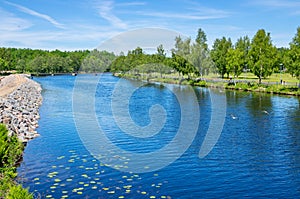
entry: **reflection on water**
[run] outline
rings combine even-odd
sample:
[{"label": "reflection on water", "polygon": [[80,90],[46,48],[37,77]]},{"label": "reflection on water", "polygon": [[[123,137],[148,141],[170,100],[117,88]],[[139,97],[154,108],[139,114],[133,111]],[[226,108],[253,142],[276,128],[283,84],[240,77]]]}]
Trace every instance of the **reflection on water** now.
[{"label": "reflection on water", "polygon": [[[44,87],[43,95],[44,99],[40,112],[41,116],[38,130],[41,136],[28,144],[24,156],[24,161],[18,170],[21,182],[39,197],[44,198],[234,198],[249,197],[286,198],[299,198],[300,192],[300,119],[299,98],[293,97],[231,91],[224,92],[227,99],[225,124],[221,136],[213,150],[203,160],[198,157],[199,150],[210,124],[212,107],[209,90],[205,88],[195,88],[200,110],[200,122],[197,134],[192,144],[181,157],[170,165],[158,171],[140,174],[121,172],[118,167],[126,167],[131,158],[108,150],[102,157],[121,160],[122,164],[114,169],[90,155],[81,142],[75,127],[72,111],[72,94],[75,77],[67,76],[56,76],[35,79]],[[113,88],[118,79],[106,73],[101,80],[104,84],[96,89],[96,108],[97,116],[108,136],[116,145],[125,150],[139,152],[146,152],[158,150],[173,139],[179,127],[180,119],[180,110],[178,101],[167,87],[156,85],[147,85],[136,91],[129,104],[133,121],[142,126],[150,123],[149,109],[155,102],[159,102],[167,111],[167,120],[162,132],[149,139],[134,138],[123,134],[113,120],[112,113],[109,106]],[[190,106],[189,97],[189,91],[181,87],[174,85],[174,89],[182,89],[186,97],[185,103],[180,106]],[[97,77],[86,75],[86,84]],[[134,86],[136,81],[127,81],[128,85]]]}]

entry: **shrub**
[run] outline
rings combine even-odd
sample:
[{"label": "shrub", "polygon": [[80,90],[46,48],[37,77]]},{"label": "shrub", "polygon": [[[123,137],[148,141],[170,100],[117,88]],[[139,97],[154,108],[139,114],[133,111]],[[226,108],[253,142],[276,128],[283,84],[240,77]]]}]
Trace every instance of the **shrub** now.
[{"label": "shrub", "polygon": [[34,197],[30,194],[29,194],[27,189],[23,189],[21,185],[15,185],[14,179],[17,175],[16,171],[16,167],[19,161],[22,156],[24,148],[24,145],[20,142],[16,136],[9,136],[7,128],[4,125],[0,124],[0,198],[4,197],[10,199],[30,199]]},{"label": "shrub", "polygon": [[25,189],[20,185],[16,185],[11,187],[9,192],[7,196],[7,199],[32,199],[33,197],[33,195],[29,193],[27,189]]}]

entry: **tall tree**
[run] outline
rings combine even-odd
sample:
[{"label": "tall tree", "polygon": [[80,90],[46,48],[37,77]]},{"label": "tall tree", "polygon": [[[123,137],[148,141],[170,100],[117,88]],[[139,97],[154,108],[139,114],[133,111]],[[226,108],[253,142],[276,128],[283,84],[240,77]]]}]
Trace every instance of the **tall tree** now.
[{"label": "tall tree", "polygon": [[191,47],[191,38],[188,38],[184,40],[179,36],[175,38],[175,47],[176,48],[172,49],[172,52],[176,54],[185,57],[183,58],[187,58],[189,55],[191,51],[190,45]]},{"label": "tall tree", "polygon": [[243,63],[243,69],[248,70],[248,55],[250,48],[251,41],[250,40],[248,36],[243,36],[245,37],[240,37],[237,41],[235,45],[235,49],[237,49],[242,52],[243,52],[243,57],[242,55]]},{"label": "tall tree", "polygon": [[299,88],[300,86],[300,27],[298,27],[297,30],[297,32],[292,41],[290,44],[289,58],[288,67],[287,65],[289,73],[298,78],[299,82]]},{"label": "tall tree", "polygon": [[191,49],[191,53],[188,59],[197,69],[200,75],[200,76],[207,75],[210,73],[213,68],[214,64],[211,58],[208,50],[207,50],[197,43],[196,43],[192,45]]},{"label": "tall tree", "polygon": [[232,43],[230,38],[228,39],[227,40],[224,36],[222,39],[216,39],[213,45],[213,49],[211,51],[211,57],[214,62],[216,67],[217,67],[218,71],[221,75],[222,79],[223,78],[226,73],[228,77],[230,71],[227,65],[227,61],[226,59],[228,51],[232,48]]},{"label": "tall tree", "polygon": [[197,44],[201,46],[204,50],[208,50],[207,39],[205,32],[200,28],[199,27],[198,32],[196,38],[196,40],[195,40]]},{"label": "tall tree", "polygon": [[276,48],[272,45],[270,33],[266,33],[264,29],[260,29],[255,35],[252,40],[251,45],[251,47],[249,53],[249,63],[251,71],[259,78],[259,83],[261,83],[262,78],[265,78],[271,75],[273,71],[273,67],[275,66],[277,59],[277,53]]},{"label": "tall tree", "polygon": [[160,44],[157,48],[157,55],[164,57],[166,57],[166,54],[164,48],[162,44]]},{"label": "tall tree", "polygon": [[230,72],[234,77],[238,77],[242,72],[244,67],[244,62],[243,58],[244,54],[243,53],[240,49],[236,49],[230,48],[228,51],[226,58],[227,65]]},{"label": "tall tree", "polygon": [[197,68],[200,75],[201,76],[205,75],[206,74],[207,76],[212,69],[214,65],[209,53],[209,49],[208,48],[206,35],[204,31],[200,28],[199,27],[198,32],[195,41],[195,42],[191,47],[191,52],[188,58],[189,61]]}]

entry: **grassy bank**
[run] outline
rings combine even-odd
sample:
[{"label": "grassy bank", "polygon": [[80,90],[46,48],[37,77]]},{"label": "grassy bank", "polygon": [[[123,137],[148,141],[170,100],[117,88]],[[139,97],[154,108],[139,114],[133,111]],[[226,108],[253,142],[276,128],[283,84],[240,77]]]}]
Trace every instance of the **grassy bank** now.
[{"label": "grassy bank", "polygon": [[8,131],[4,125],[0,124],[0,198],[3,199],[32,199],[33,197],[28,191],[27,189],[22,188],[22,186],[17,184],[14,179],[17,177],[16,167],[17,167],[22,157],[24,146],[18,139],[16,136],[9,136]]},{"label": "grassy bank", "polygon": [[176,84],[188,85],[204,87],[209,87],[229,89],[234,90],[254,92],[262,92],[276,94],[289,95],[300,96],[300,90],[298,87],[298,80],[290,75],[288,74],[274,74],[268,78],[262,80],[262,84],[258,84],[258,79],[253,74],[249,73],[243,73],[240,77],[233,80],[227,79],[222,79],[216,75],[212,74],[208,76],[203,76],[200,80],[200,78],[189,78],[185,76],[178,76],[178,74],[167,74],[161,75],[157,73],[147,74],[129,74],[116,74],[116,76],[123,77],[131,79],[135,79],[152,82],[158,82]]}]

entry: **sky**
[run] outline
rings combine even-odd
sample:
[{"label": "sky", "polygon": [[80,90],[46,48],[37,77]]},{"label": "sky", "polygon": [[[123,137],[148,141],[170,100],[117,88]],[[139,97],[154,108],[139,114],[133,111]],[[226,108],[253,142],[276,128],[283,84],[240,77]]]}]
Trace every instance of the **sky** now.
[{"label": "sky", "polygon": [[[272,43],[278,47],[288,47],[300,24],[300,0],[208,0],[121,0],[26,0],[21,1],[13,0],[0,0],[0,47],[10,47],[52,50],[56,49],[65,50],[74,50],[93,49],[100,46],[121,48],[120,38],[126,46],[141,45],[142,48],[152,48],[160,42],[166,41],[174,43],[175,35],[181,35],[195,39],[199,27],[206,33],[210,48],[215,40],[223,37],[230,38],[234,44],[239,37],[247,36],[251,39],[259,29],[264,29],[271,34]],[[134,43],[135,40],[144,41],[157,41],[152,44]],[[172,44],[163,43],[166,46]]]}]

